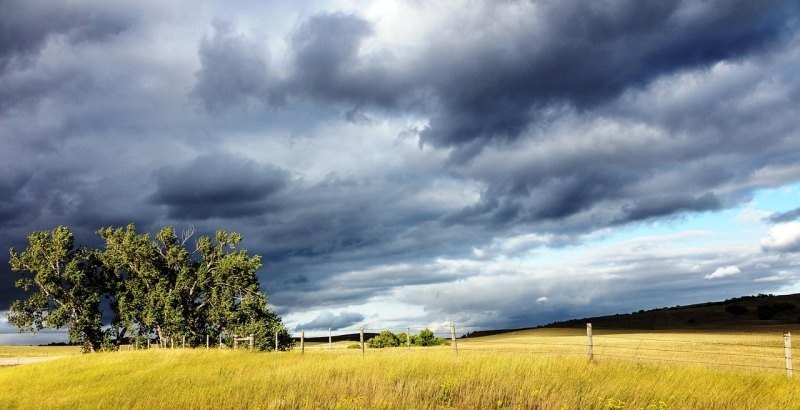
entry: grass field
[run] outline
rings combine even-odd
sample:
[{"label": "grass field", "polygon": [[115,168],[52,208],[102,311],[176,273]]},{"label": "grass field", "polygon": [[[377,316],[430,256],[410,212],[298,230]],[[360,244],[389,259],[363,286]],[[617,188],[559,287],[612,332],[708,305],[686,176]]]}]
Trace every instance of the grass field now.
[{"label": "grass field", "polygon": [[81,353],[81,348],[77,346],[10,346],[0,345],[0,358],[5,357],[42,357],[63,356],[76,355]]},{"label": "grass field", "polygon": [[[744,360],[736,363],[751,363],[757,357],[716,355],[709,353],[723,350],[733,353],[770,352],[783,340],[773,332],[704,333],[609,333],[595,336],[597,358],[591,363],[585,357],[585,336],[574,329],[543,329],[459,341],[459,355],[454,354],[451,347],[368,350],[363,358],[360,351],[344,348],[349,343],[339,343],[331,353],[325,345],[308,345],[304,356],[297,352],[267,354],[244,351],[189,349],[134,351],[69,356],[50,362],[0,368],[0,408],[273,408],[277,409],[308,408],[350,409],[373,408],[471,408],[612,409],[712,408],[783,409],[800,408],[800,377],[788,378],[783,370],[732,366],[730,360]],[[636,343],[640,354],[622,358],[606,356],[597,342],[605,337],[618,343]],[[641,350],[644,343],[665,349],[678,345],[700,346],[689,353]],[[708,364],[651,361],[645,354],[661,354],[660,358],[712,363]],[[773,364],[780,368],[783,363],[780,351]]]}]

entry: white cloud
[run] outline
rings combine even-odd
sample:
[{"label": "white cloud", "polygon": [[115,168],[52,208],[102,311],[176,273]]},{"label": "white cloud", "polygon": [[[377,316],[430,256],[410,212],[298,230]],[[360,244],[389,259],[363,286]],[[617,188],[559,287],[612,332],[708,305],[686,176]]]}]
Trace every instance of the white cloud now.
[{"label": "white cloud", "polygon": [[712,273],[704,276],[705,279],[713,279],[720,278],[737,274],[742,273],[738,266],[732,265],[718,268]]},{"label": "white cloud", "polygon": [[538,303],[545,303],[549,300],[548,297],[544,296],[537,298],[536,301]]},{"label": "white cloud", "polygon": [[761,246],[764,251],[771,252],[795,252],[800,251],[800,222],[791,222],[778,224],[769,230],[768,234],[761,242]]}]

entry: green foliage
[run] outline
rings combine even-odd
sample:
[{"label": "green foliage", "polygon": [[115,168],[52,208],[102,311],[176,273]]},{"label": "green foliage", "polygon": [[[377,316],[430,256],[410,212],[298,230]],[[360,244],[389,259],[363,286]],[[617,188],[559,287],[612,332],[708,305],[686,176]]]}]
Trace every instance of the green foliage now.
[{"label": "green foliage", "polygon": [[401,333],[396,334],[398,341],[398,342],[400,346],[404,346],[407,344],[407,340],[409,335],[405,332],[401,332]]},{"label": "green foliage", "polygon": [[96,252],[83,248],[74,248],[73,235],[68,228],[62,226],[50,231],[43,231],[31,233],[28,238],[28,247],[21,254],[10,249],[10,264],[13,271],[20,272],[24,277],[16,282],[16,286],[28,291],[34,291],[27,299],[12,302],[8,317],[9,321],[23,331],[35,332],[44,328],[60,328],[67,327],[69,340],[81,344],[86,351],[95,351],[102,343],[100,300],[104,282]]},{"label": "green foliage", "polygon": [[422,329],[418,335],[411,335],[411,344],[415,346],[436,346],[445,345],[449,344],[448,340],[443,338],[437,338],[434,333],[434,332],[428,329]]},{"label": "green foliage", "polygon": [[361,347],[360,343],[354,343],[347,346],[347,349],[361,349]]},{"label": "green foliage", "polygon": [[[18,281],[17,287],[39,289],[26,300],[14,302],[8,319],[23,331],[33,331],[48,327],[69,327],[70,341],[80,341],[90,352],[100,347],[116,349],[129,333],[133,339],[145,342],[154,335],[165,348],[170,340],[186,340],[190,346],[204,345],[207,335],[216,340],[221,335],[255,335],[257,347],[262,350],[274,350],[276,333],[280,349],[292,348],[293,342],[281,320],[268,306],[266,295],[261,291],[256,273],[261,266],[261,257],[237,248],[242,239],[241,234],[218,231],[214,237],[200,236],[192,249],[187,245],[194,232],[190,230],[178,236],[173,228],[165,227],[154,236],[138,233],[132,224],[122,228],[102,228],[97,233],[106,243],[103,250],[73,249],[72,235],[67,228],[60,227],[51,232],[35,232],[29,235],[29,248],[20,255],[11,250],[12,269],[32,276]],[[107,298],[112,315],[110,326],[105,332],[101,331],[100,296]]]},{"label": "green foliage", "polygon": [[[405,346],[408,335],[405,332],[396,334],[386,329],[376,336],[366,341],[368,347],[373,348],[380,348]],[[423,347],[428,346],[434,346],[449,345],[449,340],[435,336],[434,332],[428,329],[422,329],[418,335],[411,335],[411,345]]]},{"label": "green foliage", "polygon": [[385,330],[376,336],[368,340],[367,343],[368,347],[372,348],[376,348],[395,347],[399,346],[399,340],[397,336],[389,330]]},{"label": "green foliage", "polygon": [[441,405],[446,406],[451,406],[455,395],[456,382],[452,378],[448,377],[440,384],[439,388],[438,401]]}]

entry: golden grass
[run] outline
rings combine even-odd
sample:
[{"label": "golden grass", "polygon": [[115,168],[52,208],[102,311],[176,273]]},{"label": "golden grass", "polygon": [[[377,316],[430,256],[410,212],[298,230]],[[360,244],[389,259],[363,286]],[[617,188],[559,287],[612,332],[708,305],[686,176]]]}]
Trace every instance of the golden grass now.
[{"label": "golden grass", "polygon": [[[460,353],[456,356],[450,347],[402,349],[368,350],[363,358],[359,350],[348,350],[342,342],[330,353],[325,344],[307,346],[306,353],[256,353],[245,351],[190,349],[131,351],[74,356],[42,363],[0,369],[0,408],[246,408],[283,409],[304,408],[343,409],[380,408],[421,409],[447,408],[636,409],[686,408],[719,409],[785,409],[800,408],[800,377],[787,378],[782,370],[719,367],[680,363],[665,363],[600,356],[592,363],[584,357],[585,347],[575,346],[577,354],[563,354],[555,349],[549,353],[536,353],[544,343],[568,342],[585,343],[585,337],[574,330],[553,330],[547,329],[459,341]],[[749,345],[780,343],[774,334],[727,334],[636,333],[609,334],[605,336],[667,339],[716,343],[730,340]],[[706,351],[691,356],[695,361],[716,359]],[[675,357],[671,352],[663,352],[662,359]],[[750,346],[724,346],[746,349]]]},{"label": "golden grass", "polygon": [[78,346],[10,346],[0,345],[0,358],[17,357],[44,357],[63,356],[76,355],[81,353],[81,348]]}]

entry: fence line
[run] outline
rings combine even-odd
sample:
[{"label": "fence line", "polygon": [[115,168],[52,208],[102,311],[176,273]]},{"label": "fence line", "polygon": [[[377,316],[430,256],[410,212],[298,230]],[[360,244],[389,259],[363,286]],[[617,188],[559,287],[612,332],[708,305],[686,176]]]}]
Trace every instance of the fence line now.
[{"label": "fence line", "polygon": [[[752,343],[694,340],[680,340],[664,338],[633,337],[599,334],[594,334],[591,324],[587,323],[586,336],[576,335],[552,336],[544,335],[534,340],[487,340],[488,346],[473,346],[467,332],[462,338],[466,342],[459,346],[454,324],[450,323],[449,335],[446,326],[438,325],[434,331],[428,327],[418,326],[379,328],[337,329],[340,336],[355,334],[349,332],[359,331],[359,347],[363,356],[368,340],[364,340],[364,331],[378,335],[381,331],[399,329],[398,334],[411,334],[412,329],[428,329],[437,337],[449,339],[455,353],[459,351],[470,353],[483,352],[525,354],[574,355],[585,355],[590,362],[596,358],[607,358],[646,361],[680,363],[701,365],[758,369],[784,369],[790,377],[792,373],[791,351],[800,348],[791,346],[791,334],[785,333],[783,346],[770,342]],[[709,361],[680,358],[680,355],[711,355],[721,358],[717,361]],[[725,357],[750,359],[768,362],[763,364],[729,362]],[[722,346],[743,349],[759,349],[755,352],[719,350]],[[564,338],[575,340],[561,343],[543,340],[547,338]],[[769,365],[770,360],[776,361],[785,359],[785,366]],[[669,353],[674,357],[653,356],[647,354]],[[651,346],[655,343],[678,345],[674,347]],[[332,348],[331,335],[333,331],[329,328],[328,349]],[[462,332],[476,328],[467,326],[459,327]],[[407,350],[410,351],[410,337],[405,340]],[[513,336],[513,330],[507,332],[497,333]],[[636,343],[631,345],[619,344],[623,341]],[[583,344],[574,339],[585,337]],[[780,348],[784,349],[784,355],[777,354]],[[635,351],[626,355],[625,351]]]},{"label": "fence line", "polygon": [[622,349],[635,350],[654,351],[665,352],[688,353],[694,353],[711,354],[728,356],[745,357],[770,358],[775,358],[776,356],[761,355],[737,353],[714,351],[683,350],[658,348],[638,347],[634,347],[615,345],[610,345],[604,344],[598,346],[603,348]]},{"label": "fence line", "polygon": [[[699,364],[713,366],[728,366],[741,367],[765,369],[785,369],[782,367],[753,365],[732,363],[714,362],[695,361],[689,360],[679,360],[675,359],[659,358],[637,357],[636,360],[642,360],[661,361],[694,364]],[[629,356],[605,354],[596,354],[596,356],[629,359]]]},{"label": "fence line", "polygon": [[748,347],[771,348],[783,348],[783,345],[771,345],[751,344],[739,343],[717,342],[712,342],[689,340],[662,339],[654,338],[643,338],[623,337],[603,335],[595,335],[595,337],[611,339],[643,341],[652,341],[676,343],[694,344],[717,345]]},{"label": "fence line", "polygon": [[[291,337],[299,342],[299,350],[302,355],[307,348],[333,351],[333,337],[350,336],[358,340],[345,340],[357,344],[362,356],[366,356],[366,348],[371,338],[385,330],[400,329],[397,333],[412,336],[400,341],[400,347],[405,347],[402,351],[411,352],[412,337],[420,333],[411,331],[427,329],[436,337],[447,340],[456,356],[460,352],[474,353],[483,352],[510,354],[527,354],[560,356],[565,355],[583,356],[591,361],[597,358],[621,359],[635,361],[665,362],[728,367],[775,370],[785,370],[788,377],[793,375],[792,351],[800,348],[791,344],[791,334],[787,332],[782,335],[783,343],[778,345],[779,335],[775,335],[775,342],[750,343],[696,340],[683,340],[653,337],[635,337],[599,334],[587,323],[586,334],[556,335],[522,335],[520,341],[487,339],[482,346],[481,338],[457,337],[457,330],[478,329],[470,326],[457,326],[454,322],[448,325],[437,325],[435,330],[425,326],[415,326],[380,328],[358,328],[328,329],[327,336],[312,338],[323,342],[308,347],[304,329],[299,329],[299,338]],[[231,346],[224,345],[222,333],[219,338],[219,348],[236,348],[239,342],[246,342],[250,350],[256,347],[256,336],[251,334],[245,337],[227,334],[225,338],[231,342]],[[173,336],[156,344],[161,348],[185,347],[188,339],[184,336],[176,342]],[[696,360],[680,356],[693,354],[720,357],[718,361]],[[197,336],[192,339],[205,339],[205,349],[211,348],[211,336]],[[749,363],[726,361],[725,357],[751,359]],[[278,334],[274,332],[274,347],[277,352],[279,345]],[[513,337],[514,330],[510,330],[499,334]],[[668,353],[671,357],[664,357],[657,353]],[[783,366],[777,366],[778,360],[783,360]],[[564,338],[566,342],[557,342],[558,338]],[[668,346],[653,346],[657,342]],[[270,339],[265,344],[272,347]],[[149,338],[146,347],[151,348]],[[748,353],[747,349],[759,349]],[[624,341],[637,343],[620,344]],[[783,349],[783,354],[778,353],[778,349]],[[739,348],[725,350],[724,347]],[[202,342],[195,347],[201,347]]]}]

